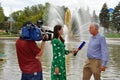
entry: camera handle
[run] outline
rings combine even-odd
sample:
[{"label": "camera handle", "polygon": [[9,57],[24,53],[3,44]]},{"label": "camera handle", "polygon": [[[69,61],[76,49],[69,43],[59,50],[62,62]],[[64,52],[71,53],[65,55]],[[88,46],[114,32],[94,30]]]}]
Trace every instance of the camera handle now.
[{"label": "camera handle", "polygon": [[49,40],[48,39],[49,37],[44,28],[41,26],[40,29],[42,33],[43,31],[43,41]]}]

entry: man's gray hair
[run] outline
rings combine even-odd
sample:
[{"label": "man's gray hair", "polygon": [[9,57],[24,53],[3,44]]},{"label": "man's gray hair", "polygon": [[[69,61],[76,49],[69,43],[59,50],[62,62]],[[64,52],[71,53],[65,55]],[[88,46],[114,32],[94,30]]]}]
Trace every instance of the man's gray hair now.
[{"label": "man's gray hair", "polygon": [[99,29],[99,24],[97,23],[92,23],[96,29]]}]

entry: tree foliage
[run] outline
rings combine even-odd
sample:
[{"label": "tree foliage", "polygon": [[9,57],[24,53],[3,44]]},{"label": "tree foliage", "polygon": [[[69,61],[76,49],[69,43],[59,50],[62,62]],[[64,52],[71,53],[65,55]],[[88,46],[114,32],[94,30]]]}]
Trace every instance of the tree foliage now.
[{"label": "tree foliage", "polygon": [[47,3],[46,4],[44,7],[42,4],[35,5],[30,7],[29,6],[24,8],[24,10],[21,10],[14,12],[11,14],[14,20],[16,21],[15,26],[19,28],[15,28],[17,29],[20,29],[22,26],[24,22],[29,21],[33,21],[31,22],[36,23],[37,20],[43,19],[44,21],[44,25],[46,23],[48,16],[47,17],[48,13],[49,5],[51,4]]},{"label": "tree foliage", "polygon": [[108,30],[109,26],[109,11],[106,3],[104,3],[99,15],[100,22],[101,26],[102,26],[106,29]]},{"label": "tree foliage", "polygon": [[120,1],[119,3],[115,8],[113,14],[113,23],[118,33],[120,30]]},{"label": "tree foliage", "polygon": [[2,7],[0,5],[0,29],[3,29],[4,27],[5,17],[4,12]]}]

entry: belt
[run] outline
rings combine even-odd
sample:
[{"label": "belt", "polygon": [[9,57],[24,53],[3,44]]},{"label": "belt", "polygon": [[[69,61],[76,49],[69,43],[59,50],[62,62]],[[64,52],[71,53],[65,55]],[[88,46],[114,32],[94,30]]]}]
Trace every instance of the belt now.
[{"label": "belt", "polygon": [[90,60],[100,60],[102,59],[92,58],[87,58]]}]

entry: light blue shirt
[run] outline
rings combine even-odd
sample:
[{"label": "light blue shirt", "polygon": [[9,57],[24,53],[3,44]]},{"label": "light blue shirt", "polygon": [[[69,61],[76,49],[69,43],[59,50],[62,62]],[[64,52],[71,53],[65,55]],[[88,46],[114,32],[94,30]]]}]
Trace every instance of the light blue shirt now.
[{"label": "light blue shirt", "polygon": [[90,58],[101,59],[102,61],[102,66],[104,66],[105,67],[107,63],[108,59],[108,50],[105,38],[104,36],[98,33],[96,36],[92,36],[90,39],[88,46],[87,57]]}]

